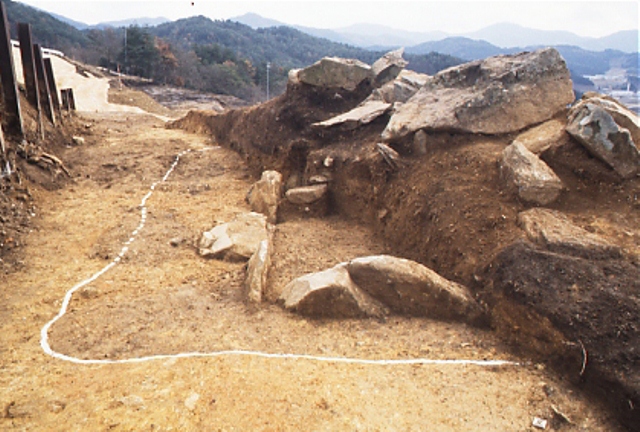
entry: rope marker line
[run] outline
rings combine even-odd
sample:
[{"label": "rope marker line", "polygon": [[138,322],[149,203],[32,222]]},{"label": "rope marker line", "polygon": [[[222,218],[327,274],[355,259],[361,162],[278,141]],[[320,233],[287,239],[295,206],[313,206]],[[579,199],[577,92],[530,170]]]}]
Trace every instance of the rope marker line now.
[{"label": "rope marker line", "polygon": [[[121,262],[132,244],[145,226],[148,212],[146,204],[153,194],[158,185],[167,181],[179,163],[181,158],[194,150],[188,149],[179,153],[161,180],[152,184],[149,191],[143,198],[139,206],[141,213],[139,226],[131,233],[129,240],[125,242],[120,252],[110,263],[87,279],[80,282],[71,288],[65,295],[58,314],[41,328],[40,345],[45,354],[57,359],[77,364],[88,365],[104,365],[141,363],[151,361],[187,358],[211,358],[227,356],[248,356],[269,359],[289,359],[346,364],[375,365],[391,366],[398,365],[468,365],[488,367],[494,366],[516,366],[520,363],[504,360],[437,359],[416,358],[412,359],[363,359],[344,357],[317,356],[304,354],[280,353],[267,353],[258,351],[242,350],[227,350],[204,353],[200,352],[190,352],[174,354],[164,354],[117,360],[103,359],[83,359],[70,356],[54,351],[49,344],[49,329],[66,314],[71,300],[74,293],[83,287],[95,281]],[[221,147],[207,147],[197,151],[203,152],[218,149]]]}]

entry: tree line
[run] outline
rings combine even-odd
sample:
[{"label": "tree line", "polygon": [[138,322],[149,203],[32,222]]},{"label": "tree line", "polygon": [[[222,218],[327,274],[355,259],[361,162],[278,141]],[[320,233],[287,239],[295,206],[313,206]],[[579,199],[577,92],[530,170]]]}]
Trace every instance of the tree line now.
[{"label": "tree line", "polygon": [[[312,36],[289,27],[256,29],[233,21],[215,21],[202,16],[175,21],[152,27],[137,27],[94,29],[79,30],[44,12],[10,0],[4,0],[9,18],[14,25],[13,33],[15,38],[15,24],[19,22],[31,23],[35,42],[62,51],[68,56],[83,62],[150,79],[157,83],[220,94],[232,95],[250,101],[263,100],[267,89],[267,63],[271,66],[269,70],[269,88],[272,96],[283,92],[286,86],[288,73],[291,69],[305,67],[327,56],[355,58],[370,64],[384,54],[330,41]],[[459,58],[433,53],[422,55],[406,55],[410,69],[431,74],[462,62]]]}]

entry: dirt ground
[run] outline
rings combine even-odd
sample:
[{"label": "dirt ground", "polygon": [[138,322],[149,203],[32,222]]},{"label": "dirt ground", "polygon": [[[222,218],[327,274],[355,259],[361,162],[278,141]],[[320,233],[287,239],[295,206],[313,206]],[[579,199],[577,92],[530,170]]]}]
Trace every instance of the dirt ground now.
[{"label": "dirt ground", "polygon": [[[201,232],[248,209],[244,197],[254,179],[242,158],[230,150],[219,148],[205,136],[167,129],[159,118],[136,113],[96,112],[80,114],[77,128],[86,139],[85,145],[58,149],[74,180],[69,185],[52,190],[28,182],[30,213],[20,247],[4,253],[11,263],[0,277],[0,430],[429,430],[531,430],[534,417],[549,420],[551,429],[612,431],[618,427],[611,415],[543,366],[511,355],[490,331],[452,323],[394,317],[384,322],[373,320],[308,320],[282,311],[278,306],[247,307],[242,298],[243,264],[201,259],[193,246]],[[276,227],[274,263],[269,282],[275,291],[293,278],[359,256],[391,251],[370,229],[334,216],[321,219],[291,219]],[[195,352],[210,353],[227,349],[369,359],[507,359],[521,364],[496,367],[465,365],[377,365],[336,363],[296,358],[266,358],[255,355],[226,355],[211,357],[171,357],[121,364],[84,365],[51,358],[40,347],[40,329],[57,314],[67,291],[113,261],[141,221],[139,204],[151,185],[162,178],[178,153],[186,149],[195,150],[185,155],[167,181],[158,185],[148,203],[146,223],[119,264],[74,294],[67,313],[49,329],[52,350],[80,359],[117,360]]]}]

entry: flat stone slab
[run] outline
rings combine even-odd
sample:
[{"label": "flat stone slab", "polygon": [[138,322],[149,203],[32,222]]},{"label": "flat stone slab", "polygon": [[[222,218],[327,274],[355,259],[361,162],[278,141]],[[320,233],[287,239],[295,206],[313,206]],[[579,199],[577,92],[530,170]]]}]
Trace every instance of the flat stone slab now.
[{"label": "flat stone slab", "polygon": [[318,128],[319,127],[324,128],[339,125],[345,125],[351,128],[355,128],[359,126],[368,124],[388,112],[391,108],[392,104],[381,101],[372,100],[366,101],[349,112],[341,114],[326,121],[315,123],[311,126]]},{"label": "flat stone slab", "polygon": [[199,254],[204,257],[222,259],[232,261],[244,261],[249,260],[259,247],[262,241],[268,239],[268,233],[266,216],[259,213],[252,212],[238,215],[234,220],[228,223],[219,225],[207,232],[203,233],[199,243]]},{"label": "flat stone slab", "polygon": [[601,237],[573,224],[566,215],[557,211],[540,208],[535,208],[519,213],[518,218],[518,223],[525,231],[530,240],[554,252],[588,258],[620,258],[622,249]]},{"label": "flat stone slab", "polygon": [[325,196],[328,190],[328,185],[326,184],[317,184],[306,186],[290,189],[285,193],[285,195],[288,201],[294,204],[303,205],[311,204],[317,202]]},{"label": "flat stone slab", "polygon": [[521,144],[534,154],[539,155],[551,148],[561,143],[566,134],[565,128],[566,124],[558,120],[554,119],[536,126],[517,136],[514,141]]},{"label": "flat stone slab", "polygon": [[385,141],[396,141],[421,129],[452,132],[494,134],[512,133],[550,119],[575,99],[569,71],[564,60],[554,48],[548,48],[538,51],[507,56],[498,56],[449,68],[429,78],[419,91],[404,104],[397,108],[382,136]]}]

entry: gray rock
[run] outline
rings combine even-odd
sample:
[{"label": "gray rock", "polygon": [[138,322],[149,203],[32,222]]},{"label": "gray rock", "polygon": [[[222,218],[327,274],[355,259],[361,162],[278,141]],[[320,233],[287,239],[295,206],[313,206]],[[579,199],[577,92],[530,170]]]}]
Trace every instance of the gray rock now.
[{"label": "gray rock", "polygon": [[249,260],[247,270],[247,275],[245,281],[245,289],[247,297],[250,302],[257,303],[261,303],[266,288],[268,273],[271,263],[271,242],[269,238],[260,242],[259,247]]},{"label": "gray rock", "polygon": [[264,171],[260,180],[253,185],[247,195],[247,200],[251,207],[252,211],[264,214],[266,216],[269,223],[274,224],[277,222],[277,217],[278,207],[282,194],[283,182],[282,175],[276,171]]},{"label": "gray rock", "polygon": [[519,213],[518,218],[518,223],[524,230],[530,240],[554,252],[589,258],[618,258],[621,254],[621,249],[598,235],[589,232],[575,225],[563,214],[557,211],[540,208],[535,208]]},{"label": "gray rock", "polygon": [[502,177],[505,182],[508,189],[515,189],[522,200],[541,205],[545,205],[555,201],[560,195],[564,187],[563,183],[548,165],[534,154],[528,150],[520,142],[515,142],[503,150],[500,168]]},{"label": "gray rock", "polygon": [[443,319],[452,319],[470,322],[474,322],[481,316],[481,310],[466,287],[450,281],[442,277],[430,269],[416,262],[387,255],[382,255],[355,259],[348,264],[347,268],[352,279],[362,290],[397,313]]},{"label": "gray rock", "polygon": [[352,281],[347,270],[347,265],[343,263],[324,271],[305,275],[294,280],[285,287],[279,299],[287,310],[294,311],[306,316],[317,317],[348,318],[372,316],[383,316],[386,312],[384,307],[361,291]]},{"label": "gray rock", "polygon": [[290,189],[285,194],[288,201],[294,204],[301,205],[305,205],[314,203],[320,200],[326,195],[328,188],[327,183],[322,184],[317,184]]},{"label": "gray rock", "polygon": [[584,146],[588,151],[611,167],[623,178],[632,178],[640,172],[640,153],[634,138],[640,138],[640,129],[638,125],[638,117],[627,109],[609,100],[600,98],[589,98],[578,103],[570,112],[566,131]]},{"label": "gray rock", "polygon": [[517,136],[514,141],[521,144],[534,154],[539,155],[547,150],[560,144],[566,136],[565,124],[558,120],[554,119],[536,126]]},{"label": "gray rock", "polygon": [[367,100],[376,100],[388,103],[403,103],[409,100],[427,81],[429,77],[428,75],[418,73],[413,71],[403,70],[396,79],[374,90]]},{"label": "gray rock", "polygon": [[400,49],[393,51],[387,53],[373,64],[371,69],[374,77],[374,86],[379,87],[388,82],[396,79],[396,78],[409,62],[403,59],[404,48],[400,48]]},{"label": "gray rock", "polygon": [[297,80],[303,83],[317,87],[330,88],[342,88],[349,91],[355,90],[362,81],[373,78],[370,66],[358,60],[348,59],[344,59],[333,57],[326,57],[310,66],[297,72]]},{"label": "gray rock", "polygon": [[84,137],[77,136],[73,136],[72,139],[72,141],[74,145],[79,146],[84,145],[86,141]]},{"label": "gray rock", "polygon": [[362,125],[365,125],[370,123],[377,118],[388,112],[393,105],[382,101],[368,100],[359,105],[355,108],[347,113],[341,114],[323,122],[314,123],[312,126],[318,128],[325,128],[340,125],[345,125],[350,129],[354,129]]},{"label": "gray rock", "polygon": [[217,226],[210,231],[203,233],[199,243],[199,252],[201,256],[209,258],[225,259],[231,261],[244,261],[249,260],[259,247],[261,242],[268,238],[268,234],[266,217],[263,214],[252,212],[239,215],[231,222]]},{"label": "gray rock", "polygon": [[570,74],[565,62],[555,49],[548,48],[539,51],[508,56],[499,56],[472,62],[445,70],[428,79],[425,85],[410,99],[396,110],[383,134],[383,139],[387,141],[398,140],[421,129],[473,133],[496,134],[511,133],[550,119],[575,99]]}]

